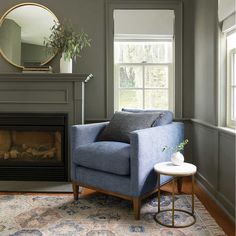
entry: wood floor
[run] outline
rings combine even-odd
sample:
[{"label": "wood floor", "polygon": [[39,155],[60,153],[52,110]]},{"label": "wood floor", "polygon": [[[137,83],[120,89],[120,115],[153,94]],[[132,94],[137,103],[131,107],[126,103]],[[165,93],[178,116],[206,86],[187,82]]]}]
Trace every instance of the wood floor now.
[{"label": "wood floor", "polygon": [[[235,225],[225,213],[221,210],[217,204],[212,201],[212,200],[204,191],[198,184],[196,184],[195,189],[195,193],[198,198],[202,203],[211,215],[222,228],[226,234],[226,235],[231,236],[235,236]],[[191,194],[191,179],[187,178],[184,178],[182,190],[182,193],[187,194]],[[172,185],[171,184],[167,184],[161,188],[162,191],[169,192],[171,193],[172,189]],[[82,195],[87,195],[92,194],[95,192],[92,190],[88,189],[84,189]],[[17,193],[9,192],[0,192],[0,196],[2,194],[23,194],[18,192]],[[48,195],[48,193],[27,193],[30,195],[34,194],[35,195]],[[68,193],[62,193],[59,195],[68,195]],[[58,193],[53,193],[50,195],[53,195],[57,194],[58,196]],[[73,194],[70,195],[73,197]],[[176,188],[176,192],[177,194],[177,190]]]}]

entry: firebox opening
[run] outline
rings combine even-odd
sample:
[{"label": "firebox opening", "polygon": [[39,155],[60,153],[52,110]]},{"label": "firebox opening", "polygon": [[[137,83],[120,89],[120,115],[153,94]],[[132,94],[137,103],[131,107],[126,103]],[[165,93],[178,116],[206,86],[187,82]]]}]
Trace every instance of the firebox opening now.
[{"label": "firebox opening", "polygon": [[13,160],[24,161],[35,161],[33,160],[42,161],[61,161],[62,155],[62,134],[60,130],[54,131],[53,132],[49,131],[28,131],[6,130],[1,129],[0,132],[0,160],[8,160],[15,161]]},{"label": "firebox opening", "polygon": [[0,113],[0,180],[12,180],[35,181],[68,181],[68,158],[69,154],[68,145],[68,114],[60,113]]}]

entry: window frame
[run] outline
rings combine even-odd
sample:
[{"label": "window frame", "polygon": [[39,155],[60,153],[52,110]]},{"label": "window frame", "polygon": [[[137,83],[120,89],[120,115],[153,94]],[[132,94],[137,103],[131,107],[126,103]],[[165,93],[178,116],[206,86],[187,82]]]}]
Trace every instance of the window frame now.
[{"label": "window frame", "polygon": [[183,85],[182,81],[183,79],[183,15],[183,1],[175,1],[169,0],[161,1],[151,0],[145,1],[121,0],[110,0],[106,2],[106,16],[105,20],[106,24],[106,40],[105,44],[106,52],[106,63],[105,68],[106,72],[105,89],[106,87],[105,102],[105,111],[106,119],[110,119],[114,113],[114,48],[114,20],[113,16],[114,10],[119,9],[154,9],[173,10],[175,15],[174,30],[174,48],[173,57],[175,62],[174,65],[174,97],[174,112],[175,118],[182,118],[183,108],[183,93],[182,95]]},{"label": "window frame", "polygon": [[[234,71],[234,65],[236,58],[236,48],[234,48],[227,52],[228,56],[227,54],[227,127],[234,128],[236,127],[236,119],[233,119],[233,116],[234,112],[236,113],[234,110],[235,105],[234,104],[234,96],[233,89],[236,88],[236,84],[234,84],[234,78],[236,71]],[[234,56],[235,54],[235,58]]]},{"label": "window frame", "polygon": [[[168,38],[161,38],[150,40],[144,39],[146,38],[140,39],[120,39],[120,37],[117,41],[116,39],[113,41],[120,42],[118,41],[127,42],[134,42],[138,41],[145,42],[151,42],[149,41],[156,42],[171,42],[172,44],[172,62],[170,63],[149,63],[145,62],[133,63],[114,63],[114,107],[115,111],[121,109],[119,106],[119,92],[122,90],[141,90],[143,95],[142,104],[142,109],[148,109],[146,108],[145,107],[145,91],[150,90],[168,90],[168,110],[174,111],[174,76],[173,78],[174,72],[174,67],[173,69],[174,61],[174,42],[172,39]],[[142,76],[143,84],[142,88],[120,88],[119,84],[120,84],[118,72],[119,72],[119,67],[122,66],[138,66],[142,67]],[[168,87],[166,88],[145,88],[144,84],[145,82],[145,67],[149,67],[147,66],[167,66],[168,68]],[[156,109],[154,108],[147,108],[150,109]],[[162,109],[164,108],[159,108]]]}]

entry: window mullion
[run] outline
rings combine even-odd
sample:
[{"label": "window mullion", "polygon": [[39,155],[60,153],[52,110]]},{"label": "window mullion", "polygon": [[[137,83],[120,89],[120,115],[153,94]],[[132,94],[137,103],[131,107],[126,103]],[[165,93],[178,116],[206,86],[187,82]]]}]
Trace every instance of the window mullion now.
[{"label": "window mullion", "polygon": [[171,64],[173,63],[146,63],[148,62],[142,63],[144,62],[138,63],[139,62],[135,63],[130,63],[126,62],[124,63],[115,63],[115,65],[124,66],[143,66],[141,65],[150,66],[169,66]]}]

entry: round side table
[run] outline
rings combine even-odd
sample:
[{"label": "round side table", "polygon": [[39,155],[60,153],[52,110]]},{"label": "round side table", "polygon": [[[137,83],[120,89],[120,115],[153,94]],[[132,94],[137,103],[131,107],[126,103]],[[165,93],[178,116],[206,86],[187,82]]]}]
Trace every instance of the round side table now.
[{"label": "round side table", "polygon": [[[195,165],[188,163],[183,162],[183,165],[179,166],[174,165],[172,162],[163,162],[159,163],[154,166],[154,170],[156,171],[158,180],[158,211],[154,217],[155,221],[160,224],[167,227],[178,228],[182,228],[187,227],[192,225],[196,222],[196,218],[194,214],[194,174],[196,173],[197,169]],[[172,183],[172,209],[162,210],[160,208],[160,175],[166,175],[176,177],[192,176],[192,210],[191,212],[181,209],[175,209],[174,201],[175,193],[175,178],[173,178]],[[187,213],[189,215],[193,217],[193,221],[190,223],[186,225],[175,225],[174,217],[175,211]],[[157,219],[158,215],[163,212],[168,212],[166,211],[171,211],[172,213],[172,224],[166,224]]]}]

